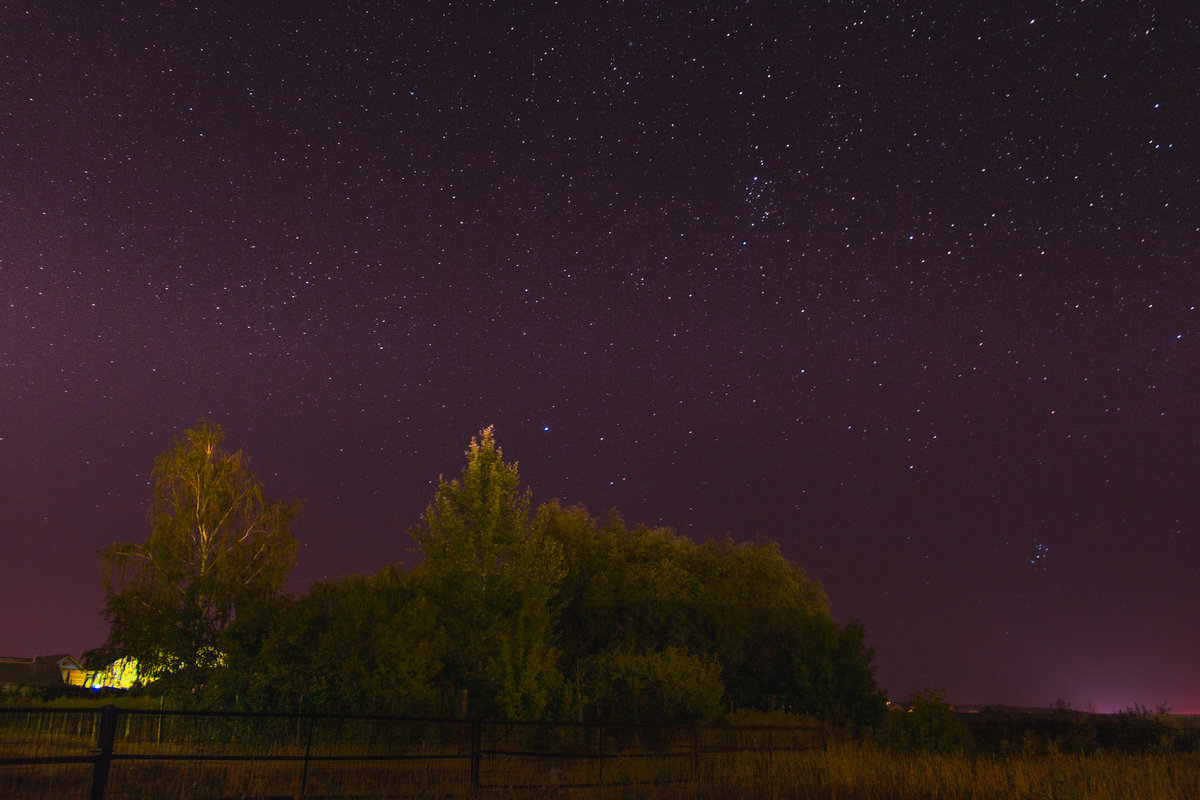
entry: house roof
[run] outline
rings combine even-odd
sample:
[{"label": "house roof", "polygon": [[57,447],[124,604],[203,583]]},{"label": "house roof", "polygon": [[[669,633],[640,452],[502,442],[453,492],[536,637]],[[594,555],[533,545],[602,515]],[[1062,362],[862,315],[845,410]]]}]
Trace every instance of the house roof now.
[{"label": "house roof", "polygon": [[47,656],[36,656],[32,658],[0,658],[0,688],[11,688],[24,686],[45,687],[60,686],[64,684],[59,662],[68,658],[71,663],[64,666],[74,668],[75,660],[66,654]]},{"label": "house roof", "polygon": [[60,669],[83,669],[82,664],[72,656],[68,654],[60,654],[58,655],[34,657],[48,660],[52,660]]}]

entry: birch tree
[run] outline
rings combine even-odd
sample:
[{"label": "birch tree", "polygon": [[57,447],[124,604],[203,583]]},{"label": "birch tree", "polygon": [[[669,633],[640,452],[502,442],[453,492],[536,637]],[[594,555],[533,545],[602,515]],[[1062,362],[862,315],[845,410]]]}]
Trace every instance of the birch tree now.
[{"label": "birch tree", "polygon": [[131,656],[137,659],[143,677],[178,676],[191,685],[201,682],[205,673],[220,663],[223,634],[241,603],[278,592],[295,560],[297,544],[289,529],[299,512],[299,504],[266,499],[262,482],[249,471],[244,453],[223,450],[223,428],[202,420],[196,427],[185,431],[171,448],[157,458],[153,471],[153,491],[149,510],[150,536],[143,542],[116,542],[100,551],[105,597],[104,615],[111,625],[108,640],[96,655],[103,658]]}]

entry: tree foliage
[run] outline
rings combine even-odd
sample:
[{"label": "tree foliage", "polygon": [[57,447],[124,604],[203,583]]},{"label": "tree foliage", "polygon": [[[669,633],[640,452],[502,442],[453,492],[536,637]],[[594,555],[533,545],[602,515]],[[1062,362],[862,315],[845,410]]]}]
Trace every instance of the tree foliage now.
[{"label": "tree foliage", "polygon": [[458,479],[440,481],[436,494],[412,535],[426,558],[416,573],[445,628],[447,647],[444,660],[456,692],[466,692],[474,711],[518,720],[544,717],[561,681],[555,640],[557,617],[551,604],[562,576],[561,546],[545,535],[544,526],[531,513],[531,491],[521,488],[517,465],[505,463],[490,426],[470,441],[466,465]]},{"label": "tree foliage", "polygon": [[958,716],[953,706],[946,702],[943,691],[938,690],[927,690],[911,695],[906,708],[889,711],[882,731],[884,743],[891,748],[908,751],[949,753],[966,751],[972,747],[973,742],[970,732]]},{"label": "tree foliage", "polygon": [[460,476],[442,480],[412,533],[424,560],[411,572],[395,565],[376,573],[315,584],[298,599],[275,596],[294,545],[285,531],[295,509],[267,503],[239,457],[219,451],[220,432],[203,425],[159,460],[151,540],[143,545],[115,545],[106,552],[112,641],[166,667],[186,661],[211,667],[211,653],[222,652],[226,661],[208,680],[208,699],[217,704],[252,710],[385,713],[415,715],[466,714],[518,720],[561,719],[652,722],[717,719],[729,711],[812,716],[849,728],[880,724],[886,704],[875,683],[873,657],[859,622],[837,623],[822,585],[785,559],[774,542],[694,541],[666,527],[628,526],[615,510],[599,520],[582,507],[549,502],[536,509],[514,463],[506,462],[490,427],[471,440]]},{"label": "tree foliage", "polygon": [[201,420],[197,427],[185,431],[170,449],[157,458],[153,471],[153,492],[149,510],[150,536],[143,542],[117,542],[100,551],[105,597],[105,616],[111,625],[108,640],[95,656],[131,656],[137,659],[143,674],[177,677],[193,685],[220,662],[225,632],[240,606],[279,591],[295,559],[296,544],[289,527],[299,513],[298,505],[266,499],[261,481],[249,471],[244,453],[222,450],[224,433],[220,427]]},{"label": "tree foliage", "polygon": [[[598,672],[585,668],[620,652],[627,662],[631,653],[650,656],[671,650],[696,656],[714,667],[724,687],[724,701],[728,706],[818,715],[854,727],[872,726],[881,721],[886,702],[874,682],[873,651],[864,647],[862,626],[853,621],[842,627],[833,619],[822,585],[783,558],[774,542],[736,543],[729,539],[696,543],[664,527],[638,526],[630,530],[614,511],[601,523],[580,507],[564,508],[552,502],[537,511],[550,537],[561,543],[566,570],[557,599],[563,621],[561,643],[568,660],[565,673],[574,678],[575,716],[603,716],[604,687],[588,687]],[[705,706],[698,697],[694,708]]]},{"label": "tree foliage", "polygon": [[646,722],[667,723],[718,720],[721,716],[725,687],[721,679],[720,665],[713,659],[695,655],[673,645],[662,650],[636,650],[620,647],[590,656],[579,665],[581,673],[586,676],[586,702],[595,718],[607,722]]},{"label": "tree foliage", "polygon": [[331,713],[375,713],[440,716],[451,713],[441,681],[444,635],[429,601],[417,591],[412,576],[393,566],[372,575],[357,575],[315,584],[299,599],[272,598],[241,613],[229,630],[226,668],[218,671],[210,699],[217,705],[247,710]]}]

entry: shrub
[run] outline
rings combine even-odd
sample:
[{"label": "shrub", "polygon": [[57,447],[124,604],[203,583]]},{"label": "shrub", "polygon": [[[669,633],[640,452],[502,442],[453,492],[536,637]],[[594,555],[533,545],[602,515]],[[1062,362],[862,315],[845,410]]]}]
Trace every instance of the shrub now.
[{"label": "shrub", "polygon": [[906,709],[894,709],[888,714],[882,730],[882,742],[889,748],[912,752],[954,753],[970,750],[973,744],[970,732],[958,717],[954,708],[946,702],[941,691],[927,690],[911,696]]},{"label": "shrub", "polygon": [[590,703],[601,720],[616,722],[678,722],[711,721],[721,718],[721,699],[725,692],[719,664],[677,648],[671,647],[661,651],[632,651],[624,648],[601,653],[586,660],[584,670]]}]

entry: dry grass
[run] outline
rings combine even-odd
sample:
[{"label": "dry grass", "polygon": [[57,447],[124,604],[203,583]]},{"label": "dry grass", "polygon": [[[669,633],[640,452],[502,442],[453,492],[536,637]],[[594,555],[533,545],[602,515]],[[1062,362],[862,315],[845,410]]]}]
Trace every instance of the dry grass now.
[{"label": "dry grass", "polygon": [[1200,796],[1200,759],[1194,754],[1172,753],[1135,755],[1117,754],[990,757],[965,755],[899,754],[860,744],[833,744],[827,752],[775,759],[771,765],[746,763],[727,774],[717,776],[691,796],[701,798],[837,798],[841,800],[959,800],[1042,800],[1076,798],[1083,800],[1173,800]]},{"label": "dry grass", "polygon": [[[554,771],[527,774],[530,783],[539,788],[518,790],[485,789],[475,796],[486,798],[574,797],[579,798],[649,798],[653,800],[733,800],[741,798],[868,800],[1174,800],[1200,796],[1200,757],[1190,754],[981,757],[890,753],[868,745],[841,744],[824,753],[732,757],[709,766],[702,781],[655,785],[650,774],[639,784],[582,789],[561,786],[565,773]],[[286,795],[298,792],[298,775],[276,765],[259,765],[262,771],[253,775],[227,764],[196,762],[115,770],[108,800]],[[461,769],[397,769],[359,765],[348,768],[314,769],[308,776],[308,794],[320,796],[427,797],[469,797],[466,776]],[[36,798],[86,797],[86,770],[71,770],[44,784],[23,781],[3,787],[13,796]]]},{"label": "dry grass", "polygon": [[[549,797],[726,800],[749,798],[867,800],[1065,800],[1175,800],[1200,796],[1200,754],[1181,752],[1074,755],[1028,751],[1009,756],[914,754],[891,752],[870,744],[833,742],[825,752],[718,755],[705,754],[699,759],[700,781],[691,781],[691,758],[649,759],[631,757],[606,760],[601,773],[596,760],[484,757],[480,774],[483,784],[520,783],[533,789],[484,789],[474,796],[485,798]],[[305,773],[302,761],[115,761],[107,800],[147,798],[221,798],[299,795],[330,797],[469,797],[470,765],[462,750],[446,741],[425,749],[422,741],[418,759],[363,762],[314,760]],[[0,768],[0,797],[63,800],[88,797],[90,765]],[[85,755],[95,743],[73,718],[54,719],[35,736],[15,730],[0,739],[0,757]],[[204,752],[216,760],[238,752],[241,746],[210,731],[198,742],[153,745],[158,755]],[[303,752],[291,722],[286,729],[257,731],[271,741],[270,746],[252,748],[252,752],[295,758]],[[340,751],[330,743],[313,749],[335,757]],[[602,788],[570,788],[575,782],[606,783]],[[382,736],[378,741],[395,743],[395,737]]]}]

